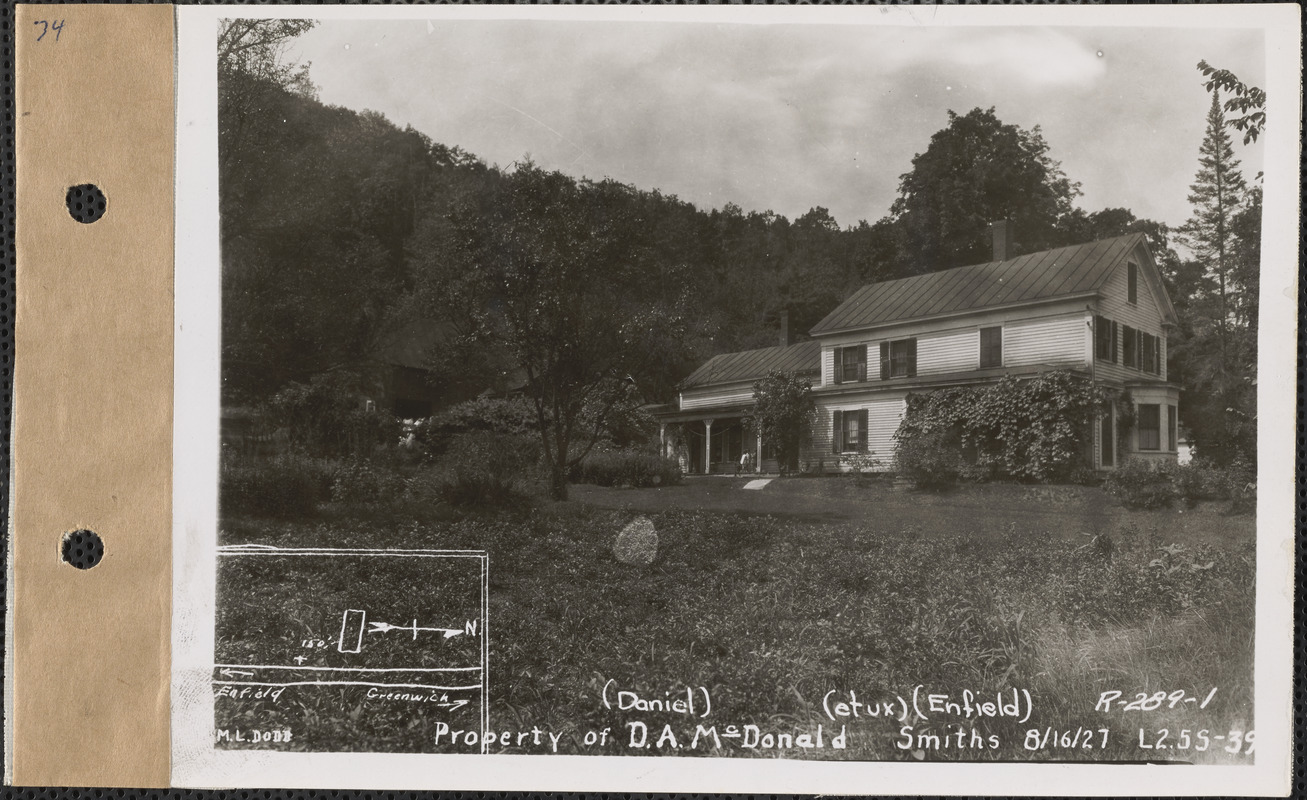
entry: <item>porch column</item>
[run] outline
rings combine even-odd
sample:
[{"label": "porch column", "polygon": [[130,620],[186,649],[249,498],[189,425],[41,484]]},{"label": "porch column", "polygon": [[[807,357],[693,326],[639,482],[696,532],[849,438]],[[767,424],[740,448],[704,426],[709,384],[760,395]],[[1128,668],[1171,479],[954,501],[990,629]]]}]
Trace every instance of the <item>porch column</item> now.
[{"label": "porch column", "polygon": [[665,432],[666,432],[666,423],[660,421],[659,429],[660,454],[664,457],[668,456]]},{"label": "porch column", "polygon": [[711,432],[713,421],[712,419],[704,419],[705,433],[704,464],[704,474],[707,475],[711,473]]},{"label": "porch column", "polygon": [[763,456],[763,445],[761,435],[761,431],[759,430],[756,436],[756,457],[754,462],[755,468],[755,472],[761,473],[761,467]]}]

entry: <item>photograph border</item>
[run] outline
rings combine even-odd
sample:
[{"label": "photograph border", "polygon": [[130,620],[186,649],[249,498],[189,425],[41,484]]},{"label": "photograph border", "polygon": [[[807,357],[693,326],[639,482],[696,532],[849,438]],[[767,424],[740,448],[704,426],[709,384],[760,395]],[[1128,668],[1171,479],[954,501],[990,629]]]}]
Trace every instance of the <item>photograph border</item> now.
[{"label": "photograph border", "polygon": [[[922,793],[1136,795],[1282,794],[1292,782],[1292,680],[1294,622],[1296,438],[1282,432],[1296,429],[1296,374],[1286,366],[1283,348],[1259,347],[1257,549],[1255,673],[1258,756],[1255,765],[1177,771],[1139,765],[828,762],[744,759],[562,756],[421,756],[373,754],[219,753],[211,747],[212,698],[203,695],[212,666],[217,502],[219,347],[217,191],[216,78],[213,57],[217,19],[229,17],[352,19],[588,19],[753,24],[1004,25],[1264,28],[1266,39],[1266,94],[1301,101],[1300,31],[1296,5],[1257,6],[885,7],[756,8],[752,7],[377,7],[215,6],[178,8],[177,198],[174,482],[173,751],[172,784],[185,787],[269,786],[338,788],[908,794]],[[1267,129],[1260,342],[1298,342],[1299,185],[1286,167],[1299,165],[1298,126],[1283,124]]]}]

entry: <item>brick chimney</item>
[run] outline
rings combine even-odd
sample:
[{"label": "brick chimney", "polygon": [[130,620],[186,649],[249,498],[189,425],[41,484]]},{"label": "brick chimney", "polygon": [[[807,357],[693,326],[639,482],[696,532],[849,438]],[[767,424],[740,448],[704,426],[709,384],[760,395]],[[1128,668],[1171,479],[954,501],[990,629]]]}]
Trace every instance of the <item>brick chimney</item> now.
[{"label": "brick chimney", "polygon": [[1006,219],[989,223],[990,232],[992,237],[992,261],[1004,261],[1012,258],[1011,239],[1011,222]]},{"label": "brick chimney", "polygon": [[790,345],[789,320],[789,313],[787,308],[780,312],[779,325],[779,347],[786,347]]}]

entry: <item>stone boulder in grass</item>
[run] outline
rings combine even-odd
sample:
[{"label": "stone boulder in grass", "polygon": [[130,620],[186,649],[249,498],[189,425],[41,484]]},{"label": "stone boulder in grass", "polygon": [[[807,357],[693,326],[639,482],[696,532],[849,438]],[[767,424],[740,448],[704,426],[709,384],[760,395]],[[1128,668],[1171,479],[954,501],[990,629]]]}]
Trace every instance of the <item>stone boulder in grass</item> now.
[{"label": "stone boulder in grass", "polygon": [[657,554],[658,538],[655,527],[649,518],[641,516],[636,518],[626,525],[617,536],[613,546],[613,552],[616,559],[622,563],[640,566],[647,566],[652,563]]}]

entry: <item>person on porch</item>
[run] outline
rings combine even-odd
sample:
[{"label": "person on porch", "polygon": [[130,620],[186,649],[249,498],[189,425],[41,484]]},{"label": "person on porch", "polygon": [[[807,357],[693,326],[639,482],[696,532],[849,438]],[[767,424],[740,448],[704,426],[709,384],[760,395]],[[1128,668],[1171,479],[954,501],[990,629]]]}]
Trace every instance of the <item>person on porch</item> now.
[{"label": "person on porch", "polygon": [[737,465],[736,476],[739,476],[743,472],[747,473],[752,472],[751,453],[747,450],[743,452]]}]

